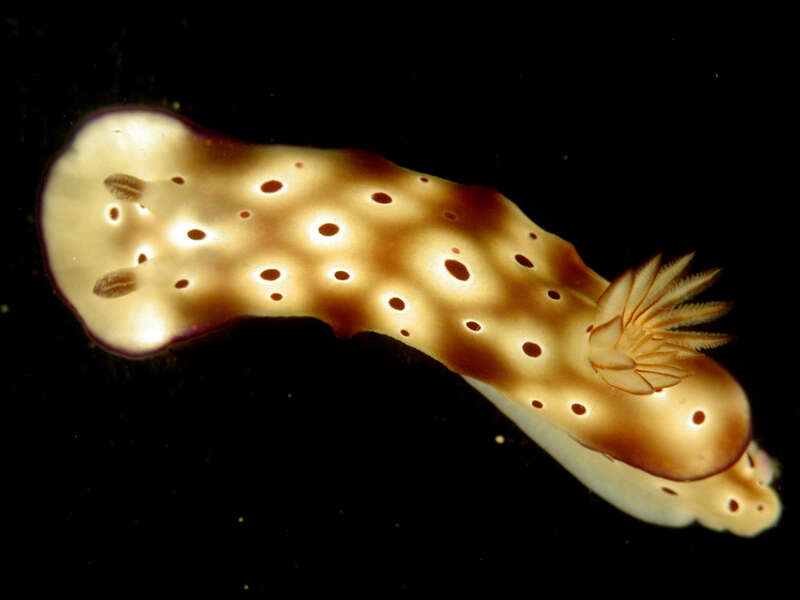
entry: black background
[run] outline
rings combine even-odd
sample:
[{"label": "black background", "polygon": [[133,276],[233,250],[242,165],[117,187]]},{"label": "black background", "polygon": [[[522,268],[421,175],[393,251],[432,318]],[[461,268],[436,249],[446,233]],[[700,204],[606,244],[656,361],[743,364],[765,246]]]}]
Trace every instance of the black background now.
[{"label": "black background", "polygon": [[[160,585],[260,594],[281,588],[419,593],[429,589],[513,590],[530,595],[553,583],[563,591],[636,589],[633,582],[674,582],[702,573],[719,592],[746,573],[786,575],[774,566],[798,531],[792,507],[798,409],[791,338],[795,329],[795,188],[780,189],[787,145],[784,76],[769,45],[770,32],[680,27],[621,34],[542,22],[529,25],[518,15],[434,25],[423,13],[404,22],[382,17],[359,25],[348,17],[317,14],[309,7],[307,14],[210,20],[191,18],[5,20],[0,31],[4,115],[3,254],[0,326],[6,350],[2,394],[7,409],[6,495],[24,501],[7,519],[21,533],[19,557],[34,573],[30,585],[75,578],[104,581],[107,590],[124,589],[166,574]],[[752,401],[755,438],[784,464],[778,487],[788,507],[778,528],[748,540],[695,527],[673,530],[640,523],[591,494],[455,375],[413,350],[371,334],[337,340],[326,325],[311,320],[251,320],[145,360],[126,360],[94,346],[48,282],[36,235],[37,187],[48,160],[65,144],[73,127],[95,110],[117,104],[169,108],[202,125],[250,141],[368,149],[410,168],[462,182],[495,186],[541,226],[573,242],[586,263],[608,279],[662,250],[669,257],[697,249],[696,270],[724,265],[724,276],[704,297],[735,300],[735,310],[715,326],[738,340],[712,353],[741,380]]]}]

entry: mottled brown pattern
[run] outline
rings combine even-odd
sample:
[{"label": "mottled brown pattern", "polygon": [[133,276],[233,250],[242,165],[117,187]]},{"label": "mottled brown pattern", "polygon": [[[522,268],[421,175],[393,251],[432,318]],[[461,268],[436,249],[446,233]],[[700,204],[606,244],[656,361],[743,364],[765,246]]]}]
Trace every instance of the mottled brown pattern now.
[{"label": "mottled brown pattern", "polygon": [[[96,339],[111,350],[134,357],[149,354],[242,316],[313,316],[329,324],[339,337],[371,330],[403,341],[434,357],[455,372],[487,384],[530,415],[568,433],[579,445],[636,468],[640,484],[650,474],[674,481],[675,498],[687,495],[681,483],[742,467],[740,458],[751,438],[747,399],[733,378],[711,359],[698,354],[686,364],[691,376],[663,393],[640,396],[611,386],[599,376],[589,360],[589,336],[607,281],[586,266],[570,243],[537,227],[511,202],[495,190],[450,182],[404,169],[379,156],[356,150],[333,151],[245,144],[199,130],[158,113],[119,112],[99,117],[115,120],[114,136],[89,122],[75,139],[76,150],[56,162],[43,194],[43,234],[55,282]],[[723,479],[752,491],[737,495],[737,513],[747,512],[746,495],[768,504],[749,480]],[[78,238],[61,223],[86,223],[87,235]],[[62,193],[83,176],[87,193]],[[664,498],[663,481],[655,480],[652,487]],[[700,410],[705,417],[701,422],[691,416]]]}]

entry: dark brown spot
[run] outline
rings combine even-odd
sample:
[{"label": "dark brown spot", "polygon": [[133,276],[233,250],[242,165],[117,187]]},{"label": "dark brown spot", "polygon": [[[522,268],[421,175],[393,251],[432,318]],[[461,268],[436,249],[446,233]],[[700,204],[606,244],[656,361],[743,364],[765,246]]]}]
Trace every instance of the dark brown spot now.
[{"label": "dark brown spot", "polygon": [[276,192],[281,189],[283,185],[280,181],[274,180],[270,180],[263,183],[260,188],[262,192],[267,193],[272,193]]},{"label": "dark brown spot", "polygon": [[543,407],[543,403],[541,401],[537,400],[532,400],[531,403],[533,407],[539,409]]},{"label": "dark brown spot", "polygon": [[443,213],[444,217],[449,220],[455,220],[457,219],[457,215],[449,211],[447,211]]},{"label": "dark brown spot", "polygon": [[467,268],[464,264],[459,261],[451,259],[445,260],[445,266],[449,273],[454,277],[459,280],[464,281],[469,280],[470,274]]},{"label": "dark brown spot", "polygon": [[397,297],[392,297],[387,303],[394,309],[399,311],[404,310],[405,306],[405,302],[401,299]]},{"label": "dark brown spot", "polygon": [[418,179],[422,182],[426,183],[430,180],[426,177],[423,176]]},{"label": "dark brown spot", "polygon": [[272,293],[270,296],[270,298],[274,301],[280,301],[283,297],[283,295],[279,293]]},{"label": "dark brown spot", "polygon": [[270,268],[265,270],[260,273],[260,277],[265,280],[273,281],[279,278],[281,274],[279,270],[274,268]]},{"label": "dark brown spot", "polygon": [[590,332],[593,328],[593,324],[591,324],[586,328],[586,332]]},{"label": "dark brown spot", "polygon": [[538,236],[533,232],[530,232],[529,234],[530,238],[536,240]]},{"label": "dark brown spot", "polygon": [[467,328],[473,331],[477,331],[481,330],[481,325],[478,323],[474,321],[467,321],[465,324]]},{"label": "dark brown spot", "polygon": [[519,254],[518,253],[515,257],[516,261],[521,265],[527,268],[533,268],[533,264],[528,258],[523,255]]},{"label": "dark brown spot", "polygon": [[338,280],[343,281],[349,279],[350,276],[348,272],[341,270],[339,270],[334,273],[334,277]]},{"label": "dark brown spot", "polygon": [[377,203],[383,204],[387,204],[392,202],[392,197],[387,194],[383,192],[376,192],[371,195],[371,199]]},{"label": "dark brown spot", "polygon": [[678,495],[676,491],[675,491],[670,488],[666,487],[662,487],[661,489],[666,493],[670,495]]},{"label": "dark brown spot", "polygon": [[697,425],[701,425],[705,420],[705,414],[703,411],[699,410],[693,414],[692,419],[693,423]]},{"label": "dark brown spot", "polygon": [[101,297],[108,298],[114,298],[126,295],[134,291],[137,286],[136,275],[133,269],[120,269],[106,274],[97,281],[93,288],[93,293]]},{"label": "dark brown spot", "polygon": [[547,294],[552,299],[557,300],[561,298],[560,293],[557,291],[553,290],[549,290]]},{"label": "dark brown spot", "polygon": [[120,212],[118,208],[116,207],[111,207],[109,210],[109,217],[112,221],[116,221],[119,217],[120,216]]},{"label": "dark brown spot", "polygon": [[757,510],[758,511],[763,511],[764,506],[760,504],[756,506]]},{"label": "dark brown spot", "polygon": [[525,342],[522,347],[524,353],[529,356],[536,357],[540,356],[542,352],[541,348],[538,344],[531,342]]},{"label": "dark brown spot", "polygon": [[244,210],[240,212],[239,215],[242,219],[247,219],[251,217],[251,212],[247,210]]},{"label": "dark brown spot", "polygon": [[319,233],[324,236],[332,236],[338,233],[340,229],[339,226],[333,223],[325,223],[318,228]]},{"label": "dark brown spot", "polygon": [[195,241],[205,239],[206,235],[204,231],[197,229],[192,229],[187,232],[187,236],[191,239]]},{"label": "dark brown spot", "polygon": [[735,499],[731,498],[728,503],[728,507],[731,512],[737,512],[739,508],[739,504]]},{"label": "dark brown spot", "polygon": [[140,253],[137,258],[137,262],[140,264],[145,262],[147,259],[147,257],[144,253]]},{"label": "dark brown spot", "polygon": [[186,288],[189,284],[189,281],[186,279],[181,279],[177,281],[176,281],[174,285],[175,288],[180,289]]},{"label": "dark brown spot", "polygon": [[143,195],[145,184],[143,180],[127,174],[115,174],[107,177],[104,181],[105,186],[111,195],[121,200],[132,201],[138,201]]},{"label": "dark brown spot", "polygon": [[410,334],[407,330],[403,329],[401,329],[400,332],[402,336],[408,337]]},{"label": "dark brown spot", "polygon": [[746,453],[746,457],[747,457],[750,468],[754,468],[755,464],[753,459],[750,454],[751,453]]},{"label": "dark brown spot", "polygon": [[571,410],[577,415],[584,415],[587,411],[586,407],[583,405],[579,403],[573,403],[571,406]]},{"label": "dark brown spot", "polygon": [[184,184],[184,180],[183,178],[179,176],[176,176],[172,178],[171,181],[179,185],[180,185]]}]

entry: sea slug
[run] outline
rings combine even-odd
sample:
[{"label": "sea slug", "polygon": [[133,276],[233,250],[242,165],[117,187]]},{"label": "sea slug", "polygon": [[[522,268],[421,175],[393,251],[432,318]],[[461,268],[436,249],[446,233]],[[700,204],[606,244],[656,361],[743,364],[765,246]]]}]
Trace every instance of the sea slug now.
[{"label": "sea slug", "polygon": [[78,128],[67,148],[49,165],[41,192],[40,229],[49,273],[56,288],[94,339],[111,351],[134,358],[156,353],[174,341],[196,336],[241,316],[312,316],[327,322],[340,337],[373,330],[423,351],[463,377],[592,490],[631,515],[652,523],[681,527],[696,520],[710,528],[750,536],[777,523],[782,505],[771,486],[771,459],[751,441],[750,409],[745,393],[728,371],[699,351],[726,342],[727,336],[683,329],[719,316],[730,307],[726,302],[685,303],[715,280],[717,270],[686,276],[692,254],[664,264],[658,255],[609,282],[583,264],[573,245],[537,226],[499,192],[410,171],[364,151],[247,144],[207,131],[167,113],[141,109],[114,109],[93,115]]}]

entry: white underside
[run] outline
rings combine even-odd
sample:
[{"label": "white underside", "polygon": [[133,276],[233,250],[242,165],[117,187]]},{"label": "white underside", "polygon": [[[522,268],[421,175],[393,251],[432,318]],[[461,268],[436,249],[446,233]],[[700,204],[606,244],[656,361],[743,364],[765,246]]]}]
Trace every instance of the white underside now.
[{"label": "white underside", "polygon": [[661,486],[669,486],[671,482],[657,477],[583,446],[562,430],[536,414],[535,410],[509,401],[502,393],[492,386],[464,375],[465,380],[485,396],[530,437],[591,490],[618,508],[633,516],[645,521],[661,525],[678,527],[692,523],[696,517],[674,496],[664,493]]}]

